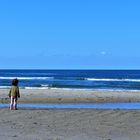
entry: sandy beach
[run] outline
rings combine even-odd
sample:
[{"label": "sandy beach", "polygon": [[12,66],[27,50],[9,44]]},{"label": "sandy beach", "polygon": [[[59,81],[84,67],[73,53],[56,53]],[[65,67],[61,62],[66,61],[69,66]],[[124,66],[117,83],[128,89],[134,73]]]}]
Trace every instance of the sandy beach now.
[{"label": "sandy beach", "polygon": [[[52,109],[40,110],[22,109],[14,111],[11,111],[7,108],[0,108],[0,139],[3,140],[36,140],[98,140],[139,140],[140,134],[140,110],[109,110],[87,109]],[[104,91],[99,91],[71,90],[51,89],[45,90],[47,89],[27,89],[21,89],[21,99],[18,100],[19,104],[24,103],[94,103],[117,102],[140,102],[140,92]],[[0,89],[0,95],[1,103],[8,103],[9,99],[7,98],[8,90],[6,89]]]},{"label": "sandy beach", "polygon": [[[21,103],[98,103],[123,102],[139,102],[140,100],[140,92],[136,91],[110,91],[84,90],[72,90],[54,89],[20,89],[21,97],[18,102]],[[0,103],[8,103],[9,101],[8,94],[9,90],[7,89],[0,89]]]}]

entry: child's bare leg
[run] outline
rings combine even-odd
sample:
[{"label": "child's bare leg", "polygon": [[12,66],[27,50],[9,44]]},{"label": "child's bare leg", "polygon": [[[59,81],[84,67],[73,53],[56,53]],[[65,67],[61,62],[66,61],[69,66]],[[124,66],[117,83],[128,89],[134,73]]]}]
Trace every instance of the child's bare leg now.
[{"label": "child's bare leg", "polygon": [[14,98],[14,110],[17,110],[17,98]]},{"label": "child's bare leg", "polygon": [[11,97],[10,110],[14,109],[13,108],[14,98],[11,96]]}]

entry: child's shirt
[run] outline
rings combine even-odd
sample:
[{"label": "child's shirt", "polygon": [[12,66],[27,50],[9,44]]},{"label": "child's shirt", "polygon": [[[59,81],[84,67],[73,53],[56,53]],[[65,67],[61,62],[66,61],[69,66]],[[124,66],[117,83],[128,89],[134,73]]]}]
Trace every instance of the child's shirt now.
[{"label": "child's shirt", "polygon": [[13,96],[14,97],[20,97],[19,89],[18,86],[12,86],[9,92],[9,97]]}]

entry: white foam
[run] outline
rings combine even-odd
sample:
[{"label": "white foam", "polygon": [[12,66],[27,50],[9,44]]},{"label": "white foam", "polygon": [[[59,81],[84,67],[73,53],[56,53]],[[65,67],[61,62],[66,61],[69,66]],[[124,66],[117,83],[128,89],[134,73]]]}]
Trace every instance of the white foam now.
[{"label": "white foam", "polygon": [[23,89],[37,89],[35,90],[40,89],[49,89],[45,87],[26,87]]},{"label": "white foam", "polygon": [[105,79],[91,78],[85,78],[85,80],[94,81],[118,81],[122,82],[120,81],[125,82],[125,81],[128,82],[140,82],[140,79]]},{"label": "white foam", "polygon": [[0,89],[10,89],[12,87],[10,86],[0,86]]},{"label": "white foam", "polygon": [[53,77],[0,77],[0,79],[4,79],[9,80],[16,79],[16,78],[20,80],[40,80],[53,79]]}]

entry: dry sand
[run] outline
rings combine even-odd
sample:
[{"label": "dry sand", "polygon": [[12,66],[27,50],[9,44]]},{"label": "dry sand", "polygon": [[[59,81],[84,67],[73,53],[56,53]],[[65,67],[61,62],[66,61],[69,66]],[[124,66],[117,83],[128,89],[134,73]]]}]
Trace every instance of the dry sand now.
[{"label": "dry sand", "polygon": [[[21,110],[11,111],[7,108],[3,109],[0,109],[0,140],[140,140],[140,110],[111,110],[83,109],[58,109],[36,110]],[[18,103],[89,103],[112,102],[129,102],[140,101],[140,93],[136,92],[122,92],[100,91],[93,91],[59,90],[21,90],[21,98]],[[8,90],[0,90],[1,102],[6,102],[10,101],[7,98]]]},{"label": "dry sand", "polygon": [[[19,99],[19,103],[96,103],[115,102],[139,102],[140,100],[140,92],[120,91],[106,91],[80,90],[71,90],[53,89],[21,89],[20,91],[21,95],[21,99]],[[0,103],[7,103],[9,102],[8,95],[7,97],[8,93],[9,90],[5,89],[0,89]]]}]

